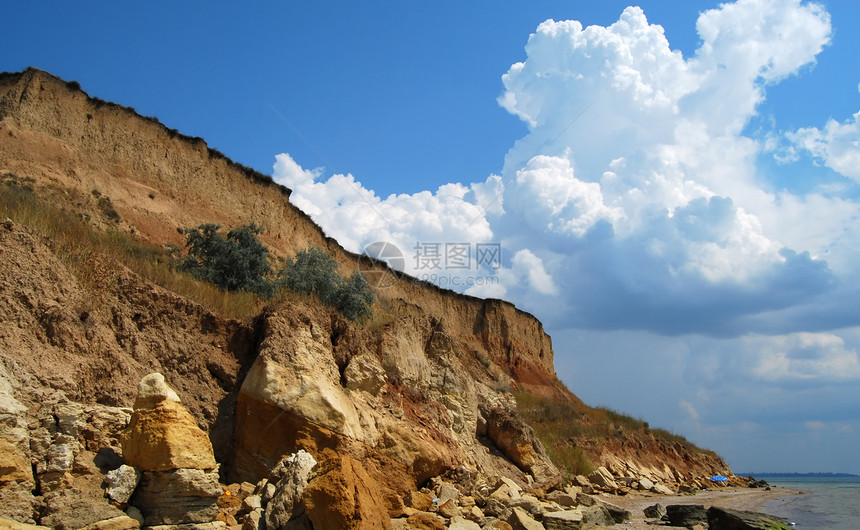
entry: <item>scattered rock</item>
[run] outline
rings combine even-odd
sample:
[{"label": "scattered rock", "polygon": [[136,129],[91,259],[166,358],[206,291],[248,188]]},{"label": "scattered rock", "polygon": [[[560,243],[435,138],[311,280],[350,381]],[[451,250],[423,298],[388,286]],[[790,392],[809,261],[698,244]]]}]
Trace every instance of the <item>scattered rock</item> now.
[{"label": "scattered rock", "polygon": [[600,465],[593,473],[588,476],[588,480],[595,485],[607,490],[614,491],[618,489],[618,485],[614,479],[613,475],[604,467]]},{"label": "scattered rock", "polygon": [[650,491],[654,487],[654,483],[646,477],[641,477],[636,482],[636,486],[640,489],[646,491]]},{"label": "scattered rock", "polygon": [[450,499],[440,503],[437,509],[437,513],[445,518],[450,519],[456,516],[460,516],[460,510],[456,502],[456,501]]},{"label": "scattered rock", "polygon": [[598,500],[599,505],[606,509],[613,521],[618,524],[622,524],[626,521],[632,518],[631,512],[614,504],[602,500]]},{"label": "scattered rock", "polygon": [[452,500],[456,503],[459,497],[459,491],[453,484],[446,482],[442,482],[438,489],[438,498],[440,499],[440,503],[443,503]]},{"label": "scattered rock", "polygon": [[118,468],[108,472],[105,476],[105,483],[107,484],[106,493],[110,499],[120,504],[124,504],[128,502],[139,482],[141,477],[141,473],[133,467],[123,464]]},{"label": "scattered rock", "polygon": [[514,507],[507,521],[514,530],[545,530],[544,526],[529,515],[526,511],[519,507]]},{"label": "scattered rock", "polygon": [[250,495],[242,500],[241,507],[241,511],[248,513],[262,508],[262,500],[260,495],[256,494],[254,495]]},{"label": "scattered rock", "polygon": [[409,516],[406,520],[409,528],[415,530],[446,530],[445,520],[440,516],[430,513],[424,512],[420,512]]},{"label": "scattered rock", "polygon": [[643,510],[645,517],[651,519],[660,519],[666,515],[666,508],[660,504],[656,503],[657,504],[647,507]]},{"label": "scattered rock", "polygon": [[487,500],[483,510],[485,514],[507,520],[510,516],[511,511],[502,501],[496,498],[492,498]]},{"label": "scattered rock", "polygon": [[520,485],[508,477],[503,476],[499,479],[501,484],[506,484],[510,489],[513,494],[514,498],[518,497],[522,493],[523,489]]},{"label": "scattered rock", "polygon": [[79,529],[80,530],[135,530],[140,528],[140,522],[123,513],[123,515],[93,523]]},{"label": "scattered rock", "polygon": [[107,503],[104,498],[90,495],[91,492],[72,487],[65,487],[53,491],[43,497],[44,506],[41,512],[40,524],[56,528],[81,528],[102,521],[116,518],[125,515],[121,510]]},{"label": "scattered rock", "polygon": [[540,516],[544,511],[540,501],[535,497],[529,494],[525,494],[516,499],[512,500],[508,505],[510,508],[519,507],[523,509],[532,516]]},{"label": "scattered rock", "polygon": [[582,488],[586,487],[590,487],[591,485],[590,481],[584,476],[582,475],[576,475],[573,480],[573,484],[576,486],[582,487]]},{"label": "scattered rock", "polygon": [[303,496],[313,470],[317,466],[317,462],[311,454],[303,450],[298,451],[281,460],[273,471],[273,478],[277,479],[276,486],[270,482],[265,485],[265,491],[271,487],[274,491],[267,502],[266,495],[261,496],[261,503],[267,504],[265,516],[265,522],[268,528],[275,529],[284,527],[291,521],[295,521],[305,516],[305,509]]},{"label": "scattered rock", "polygon": [[455,520],[457,521],[452,520],[448,527],[448,530],[481,530],[481,527],[476,523],[472,521],[465,519],[461,519]]},{"label": "scattered rock", "polygon": [[587,507],[595,505],[597,501],[594,497],[583,493],[576,495],[576,504]]},{"label": "scattered rock", "polygon": [[409,506],[419,511],[429,511],[431,506],[433,505],[433,498],[430,494],[414,491],[409,493],[406,500],[408,505]]},{"label": "scattered rock", "polygon": [[386,373],[382,367],[378,359],[368,354],[363,354],[352,358],[346,368],[343,375],[346,383],[346,387],[351,390],[361,390],[367,392],[372,395],[377,395],[387,382]]},{"label": "scattered rock", "polygon": [[265,530],[266,528],[265,518],[261,509],[255,509],[246,515],[243,522],[242,530]]},{"label": "scattered rock", "polygon": [[498,500],[504,503],[509,503],[511,500],[519,498],[519,488],[512,488],[508,483],[502,483],[499,487],[490,494],[490,499]]},{"label": "scattered rock", "polygon": [[656,484],[652,487],[651,491],[658,494],[663,495],[673,495],[676,493],[666,486],[662,484]]},{"label": "scattered rock", "polygon": [[466,518],[476,523],[480,524],[484,522],[486,518],[485,514],[480,508],[476,506],[472,506],[465,515]]},{"label": "scattered rock", "polygon": [[554,502],[559,505],[563,507],[572,507],[576,506],[576,496],[559,490],[555,490],[546,495],[545,499],[550,502]]},{"label": "scattered rock", "polygon": [[557,512],[550,512],[544,514],[542,523],[547,530],[576,530],[581,527],[583,520],[583,514],[582,510],[568,510]]},{"label": "scattered rock", "polygon": [[370,529],[391,528],[390,518],[378,485],[359,462],[346,455],[336,455],[324,460],[304,491],[303,498],[307,515],[315,528],[360,529]]},{"label": "scattered rock", "polygon": [[15,520],[4,517],[0,517],[0,528],[11,530],[26,530],[49,529],[50,527],[26,523],[19,522]]}]

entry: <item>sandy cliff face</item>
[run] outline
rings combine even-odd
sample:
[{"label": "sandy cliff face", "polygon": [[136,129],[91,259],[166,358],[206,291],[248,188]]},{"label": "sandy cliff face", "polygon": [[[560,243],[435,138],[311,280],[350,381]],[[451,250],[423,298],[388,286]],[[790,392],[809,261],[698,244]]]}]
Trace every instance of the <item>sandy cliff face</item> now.
[{"label": "sandy cliff face", "polygon": [[[154,244],[184,243],[177,229],[214,221],[228,228],[254,222],[265,230],[262,238],[275,256],[289,256],[309,246],[323,247],[341,263],[342,272],[349,273],[359,267],[358,256],[348,253],[323,233],[306,215],[288,202],[289,190],[272,182],[270,178],[234,163],[208,147],[203,139],[186,137],[124,107],[89,98],[85,93],[44,72],[30,69],[22,74],[8,74],[0,80],[3,148],[0,152],[0,167],[4,171],[37,177],[37,186],[57,192],[59,201],[67,201],[89,214],[95,223],[105,222],[103,213],[91,198],[93,189],[109,199],[122,220],[118,227]],[[450,332],[488,350],[494,362],[539,384],[555,380],[551,341],[538,320],[510,304],[467,297],[404,277],[383,292],[387,298],[420,305],[422,313],[435,317]],[[364,262],[363,269],[386,275],[384,267]]]},{"label": "sandy cliff face", "polygon": [[[561,477],[530,428],[518,418],[512,387],[560,399],[573,399],[556,380],[551,341],[539,321],[506,302],[465,297],[404,277],[376,294],[385,301],[387,321],[359,327],[315,302],[290,296],[264,309],[259,316],[246,322],[225,319],[147,280],[110,257],[91,255],[85,278],[67,268],[51,241],[19,223],[4,220],[0,228],[0,387],[9,397],[4,414],[19,418],[12,431],[0,431],[0,452],[14,462],[44,460],[59,439],[70,460],[59,476],[82,466],[98,467],[98,453],[106,448],[120,455],[119,431],[126,428],[138,381],[150,372],[161,372],[211,440],[223,479],[255,481],[266,476],[282,457],[303,448],[314,454],[337,454],[361,464],[392,513],[402,511],[403,496],[432,477],[462,466],[488,479],[505,475],[524,486],[551,488]],[[186,137],[126,108],[87,97],[79,88],[38,70],[0,76],[0,173],[26,177],[36,194],[85,218],[96,229],[112,228],[152,244],[183,243],[177,229],[212,222],[231,227],[254,222],[265,229],[262,239],[275,256],[285,257],[309,246],[324,247],[347,273],[360,268],[373,274],[395,274],[343,250],[289,202],[289,190],[209,149],[203,140]],[[42,446],[25,440],[45,435],[34,426],[70,402],[81,409],[74,417],[88,427],[63,433],[54,428]],[[23,513],[44,474],[26,475],[26,466],[17,466],[14,477],[0,484],[21,484]],[[630,456],[620,447],[600,460],[627,462]],[[696,455],[680,454],[670,464],[681,469]],[[46,502],[31,501],[31,511],[45,510]]]}]

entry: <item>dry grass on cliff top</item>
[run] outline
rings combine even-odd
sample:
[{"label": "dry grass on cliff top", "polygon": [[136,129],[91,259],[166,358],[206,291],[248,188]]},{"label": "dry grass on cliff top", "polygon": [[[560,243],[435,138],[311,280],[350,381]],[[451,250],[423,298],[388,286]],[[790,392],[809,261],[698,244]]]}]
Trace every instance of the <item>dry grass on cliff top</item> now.
[{"label": "dry grass on cliff top", "polygon": [[[258,315],[263,303],[255,294],[244,292],[229,292],[174,270],[163,248],[138,241],[116,229],[98,230],[90,224],[86,213],[69,211],[39,197],[32,187],[33,179],[6,173],[0,177],[0,219],[7,217],[49,240],[53,251],[90,293],[105,288],[110,279],[109,270],[93,263],[123,264],[141,276],[166,289],[200,304],[212,312],[229,319],[244,319]],[[110,202],[105,196],[93,194],[97,208],[108,222],[117,222],[116,212],[111,213]]]},{"label": "dry grass on cliff top", "polygon": [[564,479],[568,481],[577,474],[588,475],[597,467],[593,460],[600,456],[591,452],[591,448],[601,448],[612,441],[632,437],[668,445],[679,445],[690,452],[716,455],[713,451],[699,448],[681,436],[662,429],[652,429],[646,421],[607,407],[592,408],[576,400],[543,396],[521,390],[515,393],[518,411],[531,426],[546,448],[550,458],[563,474]]}]

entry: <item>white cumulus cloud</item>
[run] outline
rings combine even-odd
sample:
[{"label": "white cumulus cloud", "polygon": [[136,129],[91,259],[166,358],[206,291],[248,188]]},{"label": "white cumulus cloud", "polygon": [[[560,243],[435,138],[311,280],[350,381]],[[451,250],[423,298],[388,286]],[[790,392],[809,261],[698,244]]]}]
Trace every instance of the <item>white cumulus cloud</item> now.
[{"label": "white cumulus cloud", "polygon": [[[860,325],[860,204],[834,187],[803,193],[771,188],[758,165],[760,157],[785,143],[782,161],[788,165],[805,153],[850,179],[860,181],[860,113],[843,122],[832,120],[784,135],[773,131],[756,136],[744,131],[772,86],[791,75],[806,75],[832,39],[830,17],[820,4],[798,0],[738,0],[701,13],[696,26],[702,44],[689,58],[672,49],[661,26],[650,24],[642,8],[627,7],[614,25],[583,27],[580,22],[547,20],[528,38],[524,56],[503,75],[499,105],[528,125],[528,132],[505,153],[503,171],[478,183],[445,185],[434,191],[380,198],[350,175],[323,176],[322,170],[304,170],[287,155],[279,155],[274,177],[294,190],[290,198],[351,251],[373,241],[392,241],[408,252],[416,242],[499,242],[502,253],[500,266],[480,271],[489,281],[447,285],[477,296],[506,298],[539,317],[554,336],[557,371],[581,396],[625,408],[669,427],[681,425],[711,441],[747,447],[744,425],[770,451],[770,422],[791,423],[797,431],[808,425],[857,425]],[[608,390],[596,373],[612,373],[622,382]],[[850,433],[839,438],[842,447],[857,446]],[[755,463],[762,452],[750,448],[745,462]],[[409,264],[409,273],[422,274],[416,264]],[[616,369],[623,362],[630,374]]]},{"label": "white cumulus cloud", "polygon": [[807,152],[833,170],[849,178],[860,181],[860,112],[853,115],[853,120],[848,120],[843,123],[830,119],[822,130],[814,127],[802,128],[786,135],[794,146]]},{"label": "white cumulus cloud", "polygon": [[[671,49],[662,27],[650,24],[641,8],[626,8],[616,24],[584,28],[578,21],[545,21],[526,44],[526,60],[515,63],[503,77],[505,90],[498,103],[528,124],[530,132],[509,150],[503,172],[507,223],[500,223],[496,233],[542,257],[569,311],[564,317],[576,325],[641,328],[667,333],[723,329],[730,333],[749,329],[748,315],[799,303],[828,282],[830,275],[822,254],[786,246],[781,229],[761,220],[780,219],[783,199],[762,188],[757,178],[756,159],[763,145],[741,133],[771,85],[813,63],[830,38],[830,16],[818,6],[794,0],[743,0],[701,13],[697,26],[703,44],[690,59]],[[769,294],[781,284],[800,285],[802,279],[810,287],[775,296]]]},{"label": "white cumulus cloud", "polygon": [[855,349],[847,347],[843,338],[832,333],[797,333],[758,341],[758,348],[756,352],[758,359],[752,373],[759,378],[770,381],[779,380],[799,380],[803,381],[816,380],[830,381],[839,380],[860,380],[860,359]]},{"label": "white cumulus cloud", "polygon": [[[478,269],[476,245],[493,242],[493,233],[487,217],[488,212],[501,208],[494,199],[502,193],[503,186],[498,176],[491,176],[484,182],[466,186],[458,183],[444,184],[434,192],[424,191],[413,194],[393,194],[383,199],[365,187],[351,175],[336,174],[322,180],[322,169],[304,170],[289,154],[283,153],[276,156],[272,179],[292,189],[291,202],[304,211],[330,235],[349,251],[360,252],[370,243],[385,242],[396,244],[406,259],[406,273],[450,280],[449,287],[466,286],[465,279]],[[461,243],[467,244],[469,263],[460,262],[446,264],[445,260],[463,259],[463,247],[455,247]]]},{"label": "white cumulus cloud", "polygon": [[[577,21],[545,21],[527,41],[524,60],[514,63],[502,78],[504,91],[498,103],[528,124],[529,132],[507,151],[502,174],[477,183],[444,185],[433,191],[379,197],[349,174],[324,177],[321,170],[304,170],[287,154],[278,155],[273,177],[293,189],[292,200],[349,250],[358,251],[375,240],[394,242],[410,257],[406,271],[421,275],[420,244],[499,242],[503,251],[500,266],[480,271],[494,276],[495,283],[447,285],[480,296],[504,296],[553,323],[601,329],[643,329],[665,334],[698,333],[737,335],[752,331],[791,332],[798,323],[821,327],[839,304],[818,304],[837,284],[829,260],[850,271],[857,259],[836,243],[833,225],[859,218],[856,203],[820,196],[777,195],[761,186],[756,165],[764,141],[741,134],[766,94],[766,87],[811,65],[830,40],[830,17],[819,5],[798,0],[741,0],[701,13],[696,27],[703,43],[691,58],[671,49],[662,26],[650,24],[642,8],[627,7],[613,25],[584,27]],[[850,136],[857,121],[808,132],[818,153]],[[818,223],[809,221],[825,211],[836,215]],[[828,158],[848,160],[843,149]],[[803,225],[787,229],[784,219]]]}]

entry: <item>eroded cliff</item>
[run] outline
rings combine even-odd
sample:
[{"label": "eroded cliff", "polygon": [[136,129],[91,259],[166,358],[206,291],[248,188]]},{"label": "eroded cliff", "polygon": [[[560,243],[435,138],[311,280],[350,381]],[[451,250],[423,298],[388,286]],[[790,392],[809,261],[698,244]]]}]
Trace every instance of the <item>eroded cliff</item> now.
[{"label": "eroded cliff", "polygon": [[[121,255],[71,252],[23,220],[5,220],[0,227],[0,370],[1,414],[14,419],[15,430],[0,432],[9,459],[36,465],[28,476],[23,463],[0,490],[20,500],[11,514],[21,520],[47,518],[63,511],[61,501],[51,501],[51,492],[66,491],[50,477],[75,477],[76,466],[106,470],[120,459],[119,433],[126,427],[139,380],[151,372],[161,372],[203,429],[209,433],[223,481],[257,481],[267,476],[283,457],[299,450],[348,458],[337,465],[366,472],[392,515],[405,513],[404,499],[431,478],[460,469],[491,482],[505,476],[524,487],[546,491],[559,485],[562,477],[533,431],[519,417],[514,389],[556,400],[576,400],[555,378],[551,340],[537,319],[506,302],[462,296],[401,275],[377,262],[346,252],[289,202],[289,190],[209,149],[201,138],[188,138],[126,108],[91,98],[75,85],[33,69],[0,76],[0,172],[5,184],[74,215],[88,229],[154,245],[184,242],[176,229],[212,222],[231,227],[254,222],[265,229],[261,239],[278,258],[312,246],[322,247],[339,261],[344,272],[360,269],[369,274],[392,275],[398,280],[378,291],[377,320],[358,326],[315,301],[287,295],[245,319],[230,319],[171,291],[123,263]],[[595,463],[611,465],[618,474],[635,472],[656,482],[671,483],[729,469],[715,456],[660,448],[636,439],[634,443],[587,448]],[[50,418],[70,417],[81,426],[70,431]],[[51,460],[60,445],[67,457],[58,463]],[[85,499],[89,487],[66,488]]]}]

